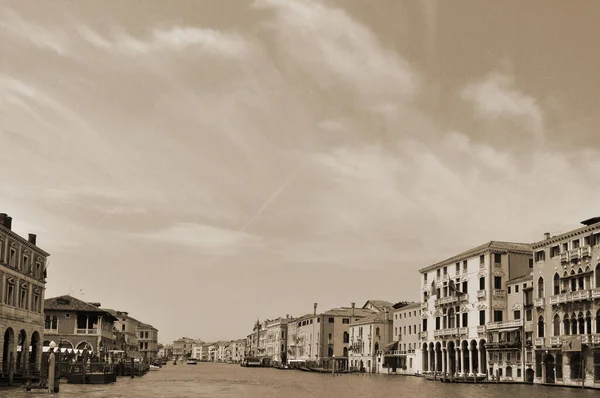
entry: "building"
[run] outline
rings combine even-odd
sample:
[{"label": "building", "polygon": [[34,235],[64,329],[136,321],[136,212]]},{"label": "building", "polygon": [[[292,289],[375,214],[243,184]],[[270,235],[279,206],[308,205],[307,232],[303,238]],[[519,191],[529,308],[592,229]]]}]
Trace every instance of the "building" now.
[{"label": "building", "polygon": [[240,339],[232,342],[231,347],[231,360],[235,363],[241,363],[245,358],[245,350],[246,340],[244,339]]},{"label": "building", "polygon": [[336,308],[317,314],[317,303],[315,303],[313,314],[305,315],[288,324],[288,355],[287,360],[314,362],[324,367],[330,367],[333,359],[337,369],[347,369],[349,365],[348,360],[348,349],[350,345],[349,329],[351,321],[355,321],[375,313],[369,309],[349,307]]},{"label": "building", "polygon": [[414,375],[416,372],[421,370],[420,344],[421,320],[421,303],[415,303],[401,302],[394,305],[393,310],[393,344],[389,345],[384,354],[384,365],[389,373],[406,374]]},{"label": "building", "polygon": [[85,302],[69,295],[46,299],[44,305],[45,322],[44,329],[45,340],[44,346],[48,345],[53,340],[59,348],[86,350],[102,358],[106,356],[109,350],[117,349],[114,326],[116,319],[113,315],[101,308],[100,303],[91,303]]},{"label": "building", "polygon": [[535,353],[534,382],[539,383],[600,387],[600,216],[582,222],[583,227],[552,237],[547,233],[544,240],[533,244],[534,256],[533,283],[534,316],[533,341]]},{"label": "building", "polygon": [[158,355],[158,330],[151,325],[142,323],[140,323],[137,328],[137,332],[139,347],[139,351],[142,355],[143,358],[152,363],[157,359]]},{"label": "building", "polygon": [[533,277],[531,273],[524,276],[512,279],[507,282],[507,293],[506,298],[507,320],[500,322],[489,322],[485,325],[488,338],[486,346],[488,354],[488,374],[502,381],[533,381],[533,367],[531,346],[532,336],[532,304],[531,297]]},{"label": "building", "polygon": [[267,358],[266,345],[266,338],[267,332],[266,321],[261,322],[258,318],[254,325],[253,330],[251,334],[247,336],[246,341],[246,357],[252,357],[265,359]]},{"label": "building", "polygon": [[349,345],[346,356],[348,357],[350,368],[363,370],[369,373],[380,372],[383,364],[381,354],[383,351],[393,339],[393,328],[392,315],[388,307],[383,307],[381,312],[376,312],[351,322],[349,328]]},{"label": "building", "polygon": [[174,358],[179,360],[183,358],[187,358],[191,356],[192,352],[192,347],[194,344],[201,343],[201,340],[197,340],[187,337],[183,337],[173,342],[173,354]]},{"label": "building", "polygon": [[435,264],[421,269],[421,291],[423,296],[422,309],[421,357],[423,372],[440,372],[453,376],[486,375],[488,371],[486,345],[487,340],[486,327],[487,322],[503,322],[507,320],[506,295],[507,280],[528,275],[533,267],[531,245],[521,243],[491,241]]},{"label": "building", "polygon": [[284,319],[280,317],[272,320],[265,320],[265,344],[266,356],[270,359],[272,364],[285,364],[287,359],[287,331],[288,325],[292,320],[288,314]]},{"label": "building", "polygon": [[35,234],[29,234],[28,239],[24,238],[12,231],[12,218],[3,213],[0,216],[0,289],[2,293],[0,309],[0,331],[3,337],[3,343],[0,347],[1,370],[7,375],[11,362],[16,373],[21,374],[25,373],[28,364],[35,364],[36,369],[40,363],[42,350],[41,346],[44,334],[44,302],[47,259],[50,255],[38,247]]},{"label": "building", "polygon": [[121,344],[117,344],[117,349],[125,351],[128,355],[132,355],[132,353],[138,351],[138,340],[137,327],[142,323],[129,315],[128,312],[109,309],[104,309],[116,318],[115,325],[116,329],[124,336]]}]

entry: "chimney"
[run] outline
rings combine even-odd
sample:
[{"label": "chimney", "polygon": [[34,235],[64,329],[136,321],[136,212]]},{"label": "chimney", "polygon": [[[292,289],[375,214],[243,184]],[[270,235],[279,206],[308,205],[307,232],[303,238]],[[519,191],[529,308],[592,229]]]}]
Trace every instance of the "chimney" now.
[{"label": "chimney", "polygon": [[313,315],[316,315],[317,309],[317,307],[318,303],[314,303],[314,310]]},{"label": "chimney", "polygon": [[4,222],[7,216],[7,214],[5,213],[0,213],[0,225],[4,225]]},{"label": "chimney", "polygon": [[548,232],[544,233],[544,236],[545,240],[551,239],[550,238],[550,234],[551,233]]},{"label": "chimney", "polygon": [[6,216],[4,219],[3,225],[8,229],[11,230],[12,228],[12,217]]},{"label": "chimney", "polygon": [[[352,313],[352,317],[354,317],[355,302],[353,302],[351,303]],[[352,323],[352,320],[351,321]]]},{"label": "chimney", "polygon": [[37,238],[36,234],[29,233],[28,237],[28,241],[34,245],[36,245],[36,238]]}]

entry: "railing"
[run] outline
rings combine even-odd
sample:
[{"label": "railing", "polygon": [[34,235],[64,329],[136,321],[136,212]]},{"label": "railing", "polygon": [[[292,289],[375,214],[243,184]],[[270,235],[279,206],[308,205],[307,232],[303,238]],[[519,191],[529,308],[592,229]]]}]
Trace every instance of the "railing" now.
[{"label": "railing", "polygon": [[98,334],[98,330],[96,329],[78,329],[80,328],[76,329],[76,334]]},{"label": "railing", "polygon": [[407,352],[403,350],[390,350],[392,351],[387,351],[384,353],[385,355],[394,356],[406,355]]},{"label": "railing", "polygon": [[560,255],[560,259],[561,263],[565,263],[569,262],[569,253],[567,252],[562,252]]},{"label": "railing", "polygon": [[453,336],[459,335],[458,334],[458,328],[448,328],[444,329],[436,330],[434,332],[434,337]]},{"label": "railing", "polygon": [[502,268],[502,263],[494,263],[494,267],[498,268]]},{"label": "railing", "polygon": [[480,299],[486,298],[486,290],[478,290],[477,293],[477,298]]},{"label": "railing", "polygon": [[[594,291],[590,290],[580,290],[578,291],[551,296],[549,299],[550,304],[553,305],[561,303],[568,303],[572,302],[588,300],[594,296]],[[593,289],[598,291],[597,293],[600,298],[600,289]]]},{"label": "railing", "polygon": [[489,323],[485,326],[487,326],[487,330],[495,330],[504,328],[521,327],[523,326],[523,320],[513,320],[511,321],[506,321]]},{"label": "railing", "polygon": [[459,327],[458,334],[461,335],[468,335],[468,328],[466,327],[461,327],[460,329]]},{"label": "railing", "polygon": [[569,254],[569,258],[570,260],[574,259],[578,259],[580,256],[580,249],[578,248],[574,249],[573,249],[568,252]]},{"label": "railing", "polygon": [[591,248],[590,246],[586,246],[581,248],[581,257],[591,257]]},{"label": "railing", "polygon": [[591,293],[591,297],[594,298],[600,298],[600,287],[592,289]]},{"label": "railing", "polygon": [[58,329],[44,329],[44,334],[56,334],[58,333]]},{"label": "railing", "polygon": [[544,344],[544,338],[542,337],[538,337],[534,339],[534,345],[537,347],[542,347]]},{"label": "railing", "polygon": [[498,297],[504,297],[506,294],[506,290],[502,289],[494,289],[493,292],[493,296]]},{"label": "railing", "polygon": [[591,336],[591,340],[593,344],[600,344],[600,334],[595,334]]},{"label": "railing", "polygon": [[559,346],[561,344],[560,341],[560,337],[550,337],[550,345],[553,346]]},{"label": "railing", "polygon": [[426,339],[427,337],[427,332],[425,331],[423,332],[419,332],[419,338],[422,339]]},{"label": "railing", "polygon": [[536,300],[535,298],[534,305],[536,307],[543,307],[545,302],[544,299],[545,298],[537,298]]},{"label": "railing", "polygon": [[477,333],[480,334],[484,334],[486,331],[486,326],[484,325],[479,325],[481,326],[477,326]]},{"label": "railing", "polygon": [[426,311],[428,308],[428,302],[424,301],[426,302],[422,302],[421,305],[421,309]]},{"label": "railing", "polygon": [[584,344],[590,344],[592,341],[592,339],[590,335],[582,335],[581,338],[581,343]]}]

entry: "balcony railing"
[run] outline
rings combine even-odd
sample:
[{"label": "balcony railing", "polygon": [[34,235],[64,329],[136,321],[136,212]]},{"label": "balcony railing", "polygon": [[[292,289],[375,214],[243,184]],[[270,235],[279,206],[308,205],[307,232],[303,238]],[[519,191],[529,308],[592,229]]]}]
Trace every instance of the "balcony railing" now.
[{"label": "balcony railing", "polygon": [[494,263],[494,267],[497,268],[502,268],[502,263]]},{"label": "balcony railing", "polygon": [[468,328],[466,327],[460,327],[458,331],[459,335],[463,336],[468,335]]},{"label": "balcony railing", "polygon": [[482,299],[486,298],[486,290],[478,290],[477,293],[477,297],[478,299]]},{"label": "balcony railing", "polygon": [[561,263],[565,263],[569,262],[569,253],[567,252],[562,252],[560,255],[560,259]]},{"label": "balcony railing", "polygon": [[596,298],[600,298],[600,287],[594,289],[592,289],[591,293],[591,297],[595,299]]},{"label": "balcony railing", "polygon": [[425,331],[423,332],[419,332],[419,338],[422,339],[426,339],[427,337],[427,332]]},{"label": "balcony railing", "polygon": [[502,289],[494,289],[493,292],[493,296],[498,297],[504,297],[506,294],[506,290]]},{"label": "balcony railing", "polygon": [[581,248],[581,256],[582,258],[587,257],[591,257],[591,247],[589,246],[585,246]]},{"label": "balcony railing", "polygon": [[[593,290],[580,290],[578,291],[551,296],[549,299],[550,304],[554,305],[562,303],[569,303],[579,301],[583,301],[588,300],[593,297]],[[600,290],[598,293],[600,297]]]},{"label": "balcony railing", "polygon": [[518,320],[506,321],[489,323],[486,325],[488,331],[492,330],[496,330],[504,328],[508,328],[521,327],[523,326],[523,320],[521,319],[522,320]]},{"label": "balcony railing", "polygon": [[580,257],[580,248],[575,248],[577,249],[573,249],[568,252],[569,254],[569,258],[570,260],[577,259]]},{"label": "balcony railing", "polygon": [[545,303],[544,298],[536,298],[534,302],[535,307],[543,307]]},{"label": "balcony railing", "polygon": [[422,302],[421,305],[421,310],[422,310],[426,311],[428,308],[428,302],[426,301],[424,302]]},{"label": "balcony railing", "polygon": [[98,334],[98,330],[96,329],[78,329],[80,328],[76,329],[76,334],[90,334],[88,335],[94,334]]},{"label": "balcony railing", "polygon": [[560,341],[560,337],[556,337],[556,336],[554,337],[550,337],[550,345],[553,346],[559,346],[561,344]]},{"label": "balcony railing", "polygon": [[457,296],[449,296],[441,298],[435,301],[435,306],[437,306],[456,303],[460,302],[464,302],[468,301],[468,297],[465,293]]},{"label": "balcony railing", "polygon": [[600,345],[600,334],[595,334],[591,336],[591,339],[592,343],[596,345],[596,344]]},{"label": "balcony railing", "polygon": [[543,347],[544,343],[544,338],[540,337],[538,337],[534,339],[534,345],[537,347]]},{"label": "balcony railing", "polygon": [[477,326],[477,333],[480,334],[484,334],[486,331],[486,326],[484,325],[479,325],[481,326]]},{"label": "balcony railing", "polygon": [[458,334],[458,328],[448,328],[444,329],[436,330],[434,332],[434,337],[454,336],[457,336]]}]

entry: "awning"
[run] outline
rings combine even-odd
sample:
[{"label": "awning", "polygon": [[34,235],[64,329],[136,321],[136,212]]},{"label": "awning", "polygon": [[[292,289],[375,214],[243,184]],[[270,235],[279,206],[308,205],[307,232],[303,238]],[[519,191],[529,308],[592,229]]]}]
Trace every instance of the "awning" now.
[{"label": "awning", "polygon": [[498,329],[496,330],[499,332],[509,332],[516,331],[522,329],[519,327],[512,327],[514,328]]},{"label": "awning", "polygon": [[386,350],[392,350],[396,349],[399,342],[397,341],[393,341],[395,342],[388,343],[385,347]]}]

